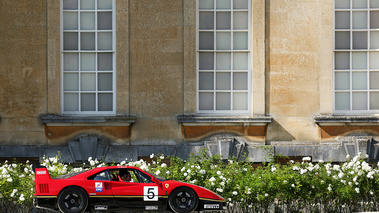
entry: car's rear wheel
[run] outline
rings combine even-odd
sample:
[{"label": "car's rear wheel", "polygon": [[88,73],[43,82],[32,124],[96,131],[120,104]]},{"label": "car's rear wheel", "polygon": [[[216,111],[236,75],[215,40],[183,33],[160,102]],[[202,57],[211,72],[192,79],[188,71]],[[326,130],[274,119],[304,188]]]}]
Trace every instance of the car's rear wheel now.
[{"label": "car's rear wheel", "polygon": [[169,205],[172,210],[173,211],[177,213],[188,213],[193,211],[197,208],[198,204],[198,197],[195,191],[192,189],[188,187],[178,187],[171,192],[169,196]]},{"label": "car's rear wheel", "polygon": [[60,192],[60,193],[58,197],[58,207],[61,212],[68,213],[80,213],[84,212],[87,208],[88,204],[88,196],[86,192],[81,188],[77,187],[69,187],[64,189]]}]

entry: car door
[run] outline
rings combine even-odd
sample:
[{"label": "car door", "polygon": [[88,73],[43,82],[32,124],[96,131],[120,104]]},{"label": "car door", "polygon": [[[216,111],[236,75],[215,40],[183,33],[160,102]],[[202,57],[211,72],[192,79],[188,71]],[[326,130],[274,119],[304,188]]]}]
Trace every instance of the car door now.
[{"label": "car door", "polygon": [[117,203],[115,202],[111,188],[112,188],[112,182],[108,170],[107,170],[100,172],[88,178],[83,185],[83,186],[86,190],[88,193],[90,201],[91,206],[92,205],[95,210],[106,210],[113,207],[117,205]]},{"label": "car door", "polygon": [[120,205],[125,207],[129,209],[148,210],[157,210],[166,205],[166,200],[162,189],[160,185],[152,181],[148,174],[143,180],[141,177],[140,171],[132,169],[128,169],[128,171],[132,177],[130,182],[126,182],[120,179],[112,182],[112,192],[116,202]]}]

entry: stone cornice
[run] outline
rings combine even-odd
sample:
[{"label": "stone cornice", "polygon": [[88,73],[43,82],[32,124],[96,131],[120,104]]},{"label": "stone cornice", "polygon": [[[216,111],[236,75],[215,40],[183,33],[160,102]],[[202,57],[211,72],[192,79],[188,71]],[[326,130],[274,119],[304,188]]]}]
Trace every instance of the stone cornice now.
[{"label": "stone cornice", "polygon": [[379,125],[379,117],[375,116],[369,116],[371,115],[366,116],[364,115],[360,116],[356,115],[349,116],[333,115],[319,115],[314,118],[315,123],[319,125],[320,126],[360,126],[375,125]]}]

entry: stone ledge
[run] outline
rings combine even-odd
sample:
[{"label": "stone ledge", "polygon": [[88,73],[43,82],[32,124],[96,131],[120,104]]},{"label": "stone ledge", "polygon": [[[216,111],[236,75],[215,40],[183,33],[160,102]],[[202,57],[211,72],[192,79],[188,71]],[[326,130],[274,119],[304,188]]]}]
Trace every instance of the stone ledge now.
[{"label": "stone ledge", "polygon": [[251,142],[259,142],[264,143],[266,137],[268,124],[271,123],[272,118],[268,116],[212,116],[189,114],[191,115],[178,115],[178,123],[180,123],[183,135],[186,140],[197,140],[217,134],[236,134],[236,135],[249,137]]},{"label": "stone ledge", "polygon": [[42,123],[47,125],[48,126],[78,126],[92,124],[90,125],[115,126],[128,126],[136,122],[136,118],[135,116],[127,115],[105,116],[66,116],[54,114],[51,114],[47,115],[41,115],[40,118]]},{"label": "stone ledge", "polygon": [[212,116],[198,115],[194,115],[190,114],[192,115],[178,115],[178,122],[184,125],[198,125],[202,126],[207,125],[215,126],[220,125],[226,125],[224,124],[231,125],[246,125],[250,126],[259,125],[266,125],[272,121],[272,118],[268,116]]},{"label": "stone ledge", "polygon": [[320,126],[352,126],[373,125],[379,125],[379,117],[370,115],[364,116],[366,115],[358,116],[353,115],[351,116],[346,116],[326,115],[319,115],[314,118],[315,123]]}]

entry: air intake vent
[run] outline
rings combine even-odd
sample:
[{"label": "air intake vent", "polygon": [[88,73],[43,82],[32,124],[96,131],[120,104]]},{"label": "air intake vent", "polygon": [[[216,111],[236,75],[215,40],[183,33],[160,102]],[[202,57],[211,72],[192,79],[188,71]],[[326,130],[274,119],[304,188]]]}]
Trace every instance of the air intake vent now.
[{"label": "air intake vent", "polygon": [[49,193],[49,185],[47,184],[39,184],[39,187],[40,193]]}]

